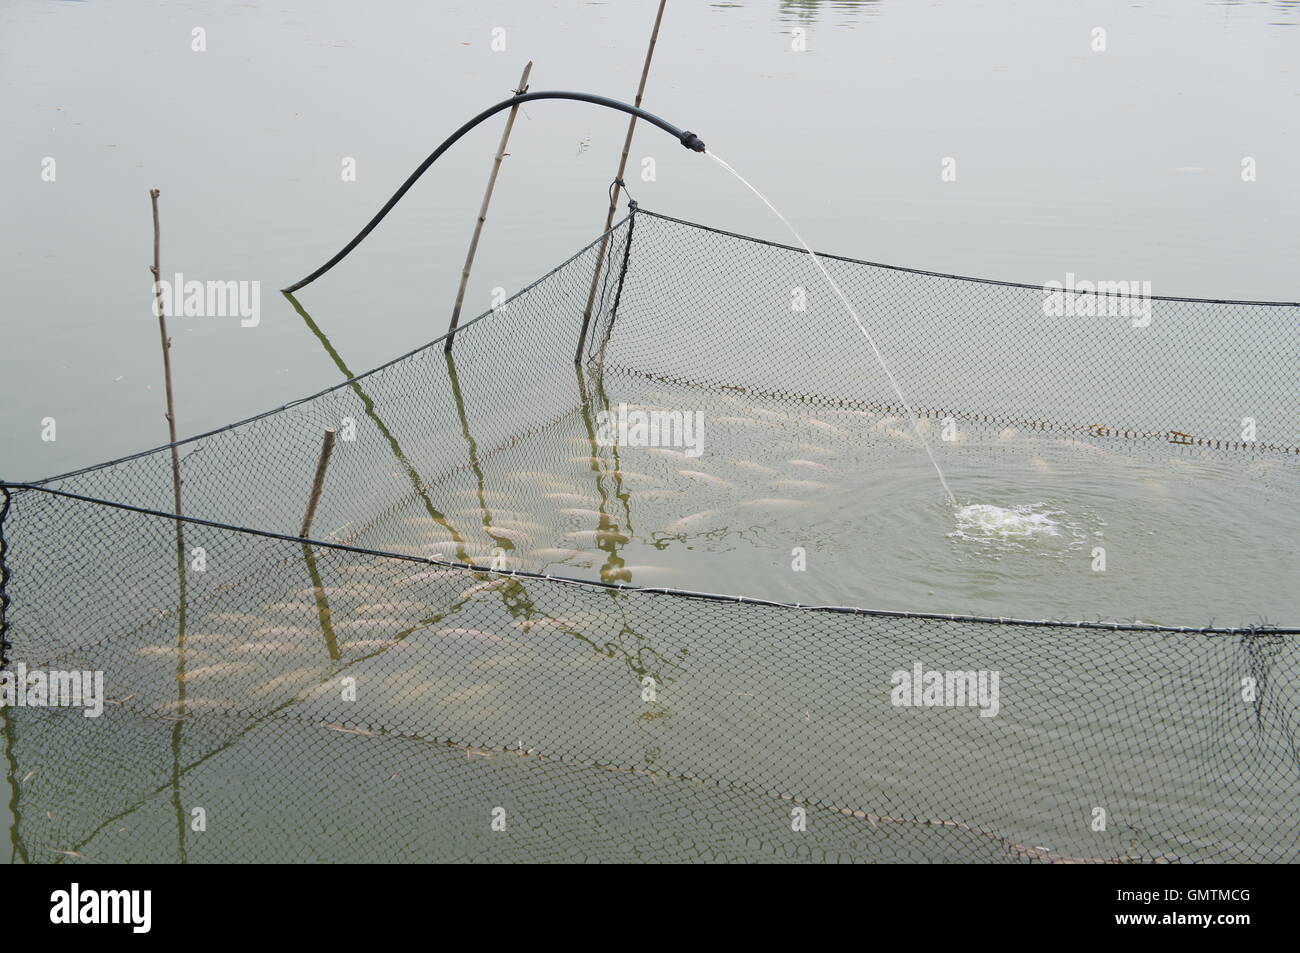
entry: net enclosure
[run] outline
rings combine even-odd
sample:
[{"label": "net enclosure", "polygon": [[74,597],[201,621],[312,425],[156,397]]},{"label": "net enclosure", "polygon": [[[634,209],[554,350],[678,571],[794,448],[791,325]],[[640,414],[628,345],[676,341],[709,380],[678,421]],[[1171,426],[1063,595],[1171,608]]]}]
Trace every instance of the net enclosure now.
[{"label": "net enclosure", "polygon": [[[789,499],[736,500],[738,484],[706,470],[714,455],[759,472],[800,451],[828,482],[919,455],[919,438],[950,424],[963,435],[943,460],[976,468],[1001,456],[1009,435],[1051,440],[1053,467],[1138,459],[1211,469],[1294,509],[1300,448],[1300,305],[1162,297],[977,280],[826,256],[824,265],[866,317],[911,401],[911,419],[803,251],[686,222],[635,207],[606,234],[494,310],[460,326],[449,354],[440,340],[359,376],[331,349],[346,380],[312,397],[175,445],[182,479],[177,517],[170,446],[53,478],[3,484],[2,656],[11,687],[34,671],[103,673],[102,713],[13,701],[1,711],[15,859],[27,862],[421,860],[1068,862],[1291,862],[1300,850],[1300,631],[1294,618],[1213,623],[1213,604],[1197,625],[1122,621],[1104,604],[1088,619],[1034,620],[1012,603],[995,615],[852,607],[799,596],[801,575],[779,590],[741,572],[723,588],[702,572],[664,581],[627,563],[629,552],[708,547],[694,511],[746,505],[760,525]],[[688,460],[673,446],[636,454],[599,434],[618,405],[701,410],[710,424],[704,453]],[[298,535],[326,427],[338,432],[309,538]],[[580,364],[572,362],[596,266],[600,275]],[[290,298],[308,326],[330,345],[302,303]]]}]

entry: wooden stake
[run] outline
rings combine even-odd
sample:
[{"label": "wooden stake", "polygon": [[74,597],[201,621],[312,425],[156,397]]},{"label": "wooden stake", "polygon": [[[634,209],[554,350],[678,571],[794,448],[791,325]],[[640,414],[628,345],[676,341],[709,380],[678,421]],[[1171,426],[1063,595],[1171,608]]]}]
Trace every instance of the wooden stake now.
[{"label": "wooden stake", "polygon": [[310,498],[300,533],[300,538],[307,538],[309,533],[322,492],[327,468],[335,442],[336,430],[327,427],[324,432],[324,440],[314,477]]},{"label": "wooden stake", "polygon": [[[510,109],[481,206],[465,262],[444,348],[445,354],[450,352],[459,320],[468,283],[481,234],[487,215],[497,178],[519,107],[515,105]],[[528,88],[528,82],[533,63],[529,61],[522,72],[518,87],[515,91],[516,95],[525,93]]]},{"label": "wooden stake", "polygon": [[[155,310],[158,317],[164,369],[166,404],[167,408],[165,416],[168,422],[174,490],[174,503],[176,515],[181,515],[181,482],[178,450],[176,446],[177,433],[170,359],[171,340],[167,332],[165,312],[163,308],[160,269],[160,224],[158,202],[160,190],[150,189],[154,237],[153,244],[153,263],[150,268],[154,280],[155,300]],[[178,541],[180,536],[178,524]]]},{"label": "wooden stake", "polygon": [[[580,337],[575,354],[575,363],[581,363],[601,271],[601,267],[608,244],[608,233],[613,223],[620,191],[620,184],[624,175],[637,118],[634,114],[630,118],[614,186],[610,193],[610,202],[603,232],[605,236],[602,240],[584,312]],[[635,99],[634,105],[640,108],[662,18],[667,0],[660,0]]]}]

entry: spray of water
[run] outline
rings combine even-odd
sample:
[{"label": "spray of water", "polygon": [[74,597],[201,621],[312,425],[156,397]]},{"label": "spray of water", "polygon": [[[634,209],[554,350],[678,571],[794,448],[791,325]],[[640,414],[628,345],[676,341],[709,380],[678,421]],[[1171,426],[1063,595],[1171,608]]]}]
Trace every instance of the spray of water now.
[{"label": "spray of water", "polygon": [[950,502],[955,506],[956,500],[949,487],[943,472],[935,457],[929,444],[919,426],[919,422],[881,351],[875,342],[862,319],[827,270],[821,260],[790,223],[763,194],[726,162],[715,154],[708,152],[709,156],[724,169],[729,172],[770,209],[808,253],[826,282],[835,293],[846,310],[853,319],[870,347],[904,410],[913,421],[914,428]]}]

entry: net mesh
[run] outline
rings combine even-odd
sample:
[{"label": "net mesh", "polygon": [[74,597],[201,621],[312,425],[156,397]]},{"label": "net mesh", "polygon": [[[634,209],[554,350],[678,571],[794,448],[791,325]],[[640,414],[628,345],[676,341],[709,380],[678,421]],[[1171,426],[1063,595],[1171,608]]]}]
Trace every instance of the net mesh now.
[{"label": "net mesh", "polygon": [[[1295,861],[1300,843],[1299,629],[1046,622],[786,605],[799,598],[742,598],[627,586],[620,551],[640,520],[623,489],[641,479],[653,507],[657,472],[630,473],[612,450],[589,457],[599,508],[584,554],[547,548],[574,524],[556,512],[579,487],[549,483],[533,471],[556,448],[591,447],[591,412],[650,382],[717,410],[782,408],[785,428],[808,444],[861,449],[852,414],[898,415],[887,382],[864,364],[858,332],[794,250],[638,210],[559,268],[458,332],[452,357],[438,342],[312,398],[181,444],[184,520],[174,519],[168,448],[3,492],[3,639],[6,668],[103,672],[107,705],[98,719],[61,709],[7,706],[0,717],[13,801],[14,856],[30,862],[416,860],[1158,862]],[[1294,481],[1297,397],[1288,363],[1300,343],[1296,305],[1154,300],[1149,314],[1045,316],[1044,291],[827,258],[827,266],[852,300],[866,303],[919,415],[1069,432],[1097,444],[1212,457],[1276,485]],[[971,704],[899,706],[897,687],[928,684],[920,672],[998,673],[1001,702],[994,716]],[[326,426],[340,432],[310,541],[295,538]],[[571,361],[594,267],[603,263],[583,367]],[[1258,441],[1241,441],[1242,417],[1256,421]],[[762,461],[741,427],[729,439]],[[663,512],[686,512],[668,490]]]}]

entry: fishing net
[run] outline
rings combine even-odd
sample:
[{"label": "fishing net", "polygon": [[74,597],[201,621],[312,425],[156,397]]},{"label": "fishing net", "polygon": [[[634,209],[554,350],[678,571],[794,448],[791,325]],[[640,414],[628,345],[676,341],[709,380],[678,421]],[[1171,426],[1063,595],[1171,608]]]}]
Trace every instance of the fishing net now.
[{"label": "fishing net", "polygon": [[[6,706],[0,714],[19,861],[389,861],[393,860],[1159,862],[1292,862],[1300,849],[1300,629],[1275,624],[1172,626],[1110,621],[1031,621],[1010,604],[1004,618],[803,605],[797,589],[709,595],[683,583],[648,588],[622,557],[634,536],[667,546],[692,539],[670,520],[735,493],[719,480],[682,490],[672,455],[627,455],[596,440],[596,414],[626,401],[706,409],[710,450],[759,467],[776,464],[754,421],[776,420],[784,438],[867,462],[921,452],[887,379],[863,359],[862,337],[800,251],[636,210],[608,233],[500,307],[460,327],[450,355],[439,341],[356,378],[332,350],[346,381],[318,395],[179,445],[183,519],[175,519],[170,447],[35,483],[4,484],[1,597],[5,670],[102,671],[107,702],[96,719],[72,709]],[[1066,462],[1101,450],[1226,468],[1294,503],[1300,409],[1291,363],[1300,343],[1298,305],[1162,298],[1113,314],[1122,293],[1078,293],[1070,317],[1049,314],[1043,288],[973,280],[826,257],[826,268],[868,317],[921,423],[960,420],[966,443],[953,452],[984,460],[1009,430],[1060,434],[1055,450]],[[296,538],[326,427],[339,431],[310,539]],[[581,365],[572,362],[596,264],[602,265]],[[558,480],[554,460],[584,461]]]}]

